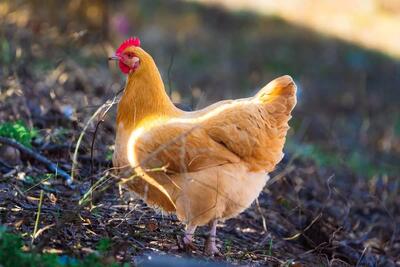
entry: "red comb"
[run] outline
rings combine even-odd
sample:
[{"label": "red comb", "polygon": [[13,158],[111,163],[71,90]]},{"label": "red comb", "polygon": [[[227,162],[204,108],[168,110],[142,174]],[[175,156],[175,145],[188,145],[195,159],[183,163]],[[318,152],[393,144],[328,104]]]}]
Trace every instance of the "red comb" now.
[{"label": "red comb", "polygon": [[116,51],[116,54],[119,54],[123,52],[127,47],[134,46],[139,47],[140,45],[140,39],[136,37],[130,37],[130,38],[124,41]]}]

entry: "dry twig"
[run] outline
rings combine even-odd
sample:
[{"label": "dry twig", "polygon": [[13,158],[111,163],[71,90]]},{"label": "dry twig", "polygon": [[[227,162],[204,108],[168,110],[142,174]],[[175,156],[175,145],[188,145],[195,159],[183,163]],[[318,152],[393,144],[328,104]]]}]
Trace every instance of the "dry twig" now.
[{"label": "dry twig", "polygon": [[51,171],[65,179],[67,185],[71,187],[72,185],[72,180],[71,176],[64,171],[58,167],[58,165],[54,163],[39,153],[29,148],[14,140],[8,138],[2,137],[0,137],[0,143],[2,143],[13,147],[16,148],[22,153],[40,162],[46,166],[49,171]]}]

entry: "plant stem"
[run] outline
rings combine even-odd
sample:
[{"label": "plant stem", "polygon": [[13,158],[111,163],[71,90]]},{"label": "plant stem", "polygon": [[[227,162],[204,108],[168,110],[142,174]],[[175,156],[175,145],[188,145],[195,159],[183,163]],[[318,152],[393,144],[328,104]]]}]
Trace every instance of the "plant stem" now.
[{"label": "plant stem", "polygon": [[32,237],[31,244],[33,244],[34,240],[35,240],[38,229],[39,222],[41,211],[43,196],[44,192],[42,189],[40,192],[40,197],[39,202],[38,209],[35,222],[34,231]]}]

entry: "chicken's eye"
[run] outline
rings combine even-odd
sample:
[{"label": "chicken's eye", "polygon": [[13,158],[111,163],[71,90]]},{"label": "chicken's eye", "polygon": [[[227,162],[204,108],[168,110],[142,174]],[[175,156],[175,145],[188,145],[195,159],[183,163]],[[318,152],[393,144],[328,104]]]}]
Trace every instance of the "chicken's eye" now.
[{"label": "chicken's eye", "polygon": [[134,57],[134,54],[132,53],[127,53],[126,56],[131,59],[132,58]]}]

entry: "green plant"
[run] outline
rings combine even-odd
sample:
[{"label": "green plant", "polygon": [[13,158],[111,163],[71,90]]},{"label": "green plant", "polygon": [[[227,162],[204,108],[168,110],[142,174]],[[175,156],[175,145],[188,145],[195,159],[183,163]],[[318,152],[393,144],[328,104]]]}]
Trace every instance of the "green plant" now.
[{"label": "green plant", "polygon": [[36,129],[32,128],[32,129],[28,128],[24,122],[19,120],[18,121],[12,122],[5,122],[0,124],[0,136],[10,138],[28,147],[31,147],[31,143],[33,138],[35,138],[38,134]]},{"label": "green plant", "polygon": [[113,149],[109,149],[108,151],[107,149],[106,156],[106,160],[112,160],[114,151]]},{"label": "green plant", "polygon": [[273,239],[272,236],[269,242],[268,255],[271,256],[272,256],[273,243]]},{"label": "green plant", "polygon": [[10,43],[5,39],[4,38],[0,44],[0,62],[2,62],[6,65],[7,65],[11,64],[12,60],[12,53],[10,45]]},{"label": "green plant", "polygon": [[[57,254],[45,253],[41,254],[23,250],[23,242],[20,236],[7,231],[6,227],[0,225],[0,266],[5,267],[12,267],[16,266],[27,267],[34,267],[38,266],[47,267],[97,267],[108,266],[114,267],[122,265],[116,263],[103,263],[103,258],[94,254],[90,254],[81,260],[64,255],[60,256],[56,255]],[[97,249],[106,249],[110,246],[106,241],[100,241]],[[128,266],[126,263],[122,266]]]},{"label": "green plant", "polygon": [[355,150],[348,154],[341,154],[336,151],[330,151],[315,144],[305,143],[301,144],[294,142],[287,142],[287,149],[297,157],[313,160],[317,166],[339,168],[344,166],[356,174],[362,175],[368,177],[381,174],[393,174],[399,171],[398,167],[390,165],[376,165],[367,155],[363,155],[360,151]]},{"label": "green plant", "polygon": [[5,267],[12,266],[49,266],[58,266],[55,264],[51,265],[52,262],[56,262],[57,256],[58,255],[50,254],[43,255],[23,252],[22,249],[23,244],[22,239],[18,236],[14,234],[7,232],[5,226],[0,226],[0,265]]},{"label": "green plant", "polygon": [[102,238],[98,243],[96,247],[96,248],[100,253],[104,253],[108,251],[111,247],[111,240],[108,238]]},{"label": "green plant", "polygon": [[325,166],[338,167],[341,162],[341,157],[337,154],[333,153],[329,153],[329,152],[324,150],[320,147],[314,144],[306,143],[301,144],[293,142],[288,142],[287,145],[288,150],[295,154],[297,156],[313,160],[319,166],[327,167]]},{"label": "green plant", "polygon": [[226,253],[230,254],[229,253],[231,252],[232,248],[232,240],[228,238],[229,239],[225,239],[224,244],[225,249]]},{"label": "green plant", "polygon": [[394,124],[393,129],[394,127],[394,132],[396,136],[400,137],[400,115],[399,115]]}]

